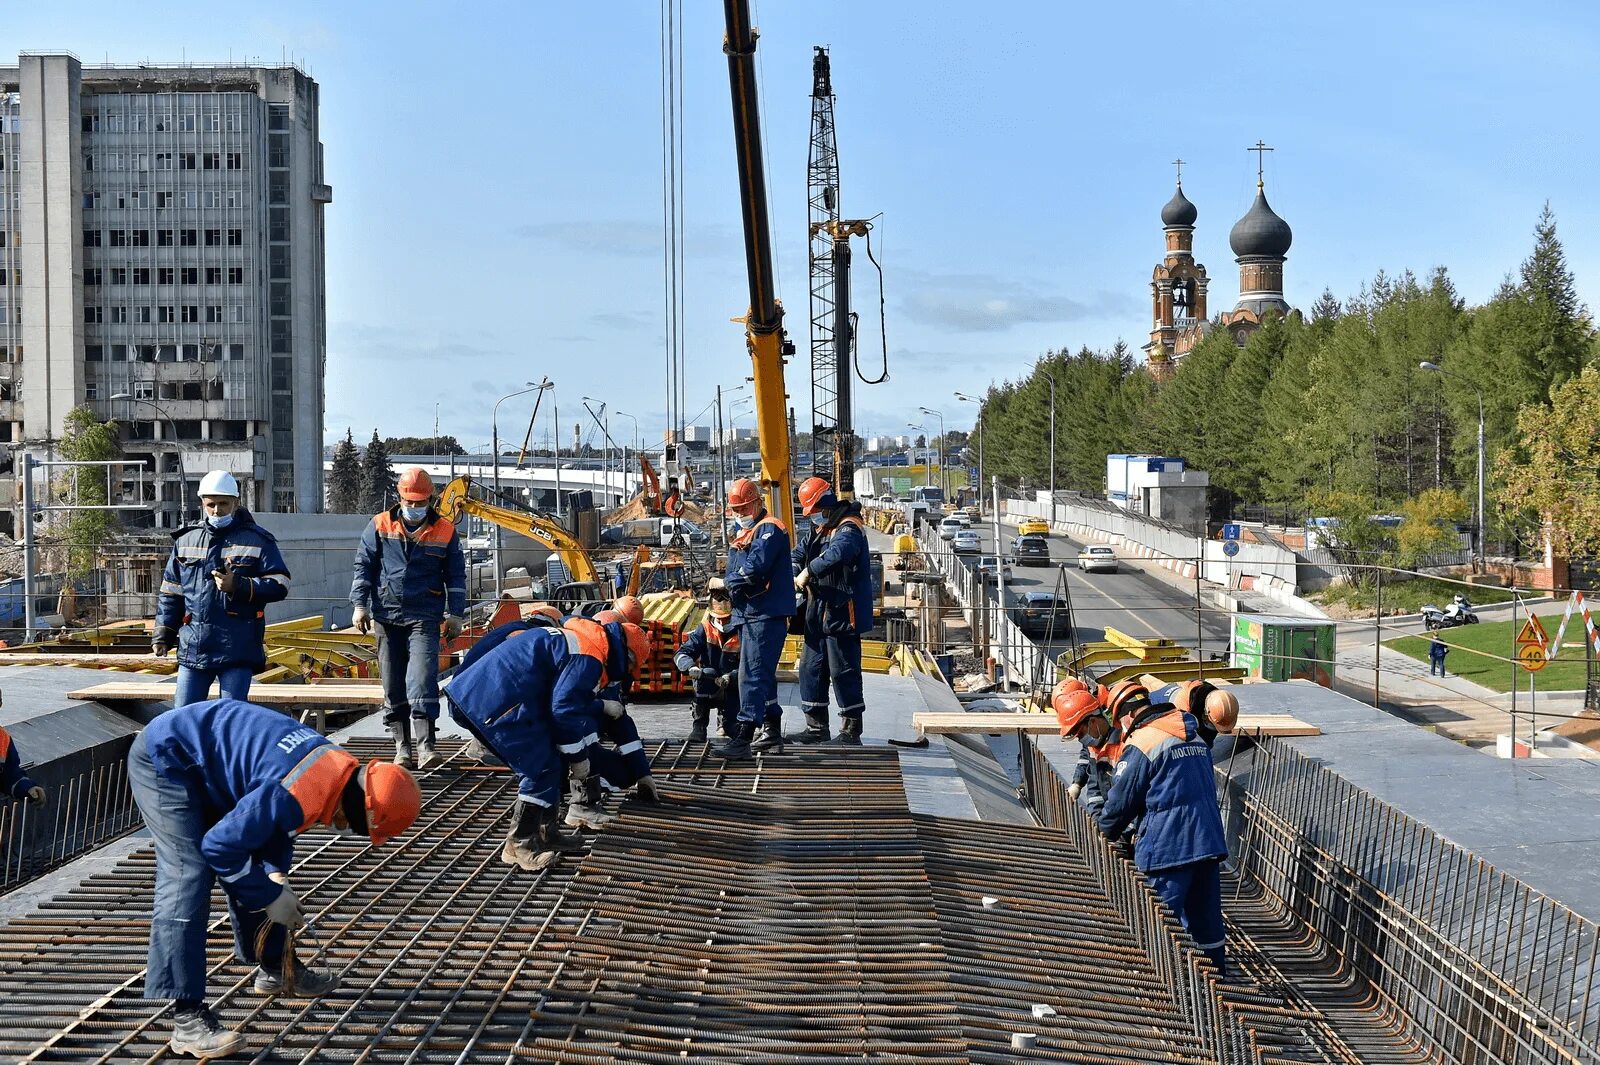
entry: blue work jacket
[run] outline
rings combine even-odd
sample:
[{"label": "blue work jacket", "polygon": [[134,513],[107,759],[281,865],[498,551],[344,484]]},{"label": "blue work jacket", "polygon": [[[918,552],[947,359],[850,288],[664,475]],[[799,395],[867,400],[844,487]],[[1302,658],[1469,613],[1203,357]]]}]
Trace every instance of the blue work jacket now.
[{"label": "blue work jacket", "polygon": [[1123,748],[1106,800],[1097,817],[1102,833],[1117,839],[1136,818],[1143,818],[1135,845],[1135,863],[1144,872],[1155,872],[1228,856],[1217,798],[1209,748],[1199,739],[1194,719],[1169,704],[1150,707],[1137,718]]},{"label": "blue work jacket", "polygon": [[[600,692],[607,682],[605,662],[610,650],[585,634],[564,629],[536,627],[524,630],[510,630],[500,644],[454,674],[446,689],[453,716],[499,751],[503,749],[494,739],[503,730],[535,729],[550,733],[565,760],[575,761],[588,757],[599,740]],[[532,770],[511,766],[532,776]]]},{"label": "blue work jacket", "polygon": [[719,677],[736,675],[739,667],[739,636],[737,627],[731,625],[724,630],[718,631],[708,616],[700,626],[690,632],[675,653],[674,664],[682,673],[697,665],[708,670],[695,680],[695,695],[704,699],[717,699],[727,691],[719,688],[716,682]]},{"label": "blue work jacket", "polygon": [[[174,547],[163,574],[156,617],[157,625],[179,631],[178,660],[180,664],[207,671],[233,666],[247,666],[256,671],[265,667],[265,606],[286,598],[291,577],[274,538],[240,507],[227,527],[217,530],[204,521],[188,525],[174,533]],[[211,574],[226,567],[233,573],[236,583],[232,594],[218,590]]]},{"label": "blue work jacket", "polygon": [[376,620],[386,623],[441,622],[446,614],[463,617],[467,609],[465,557],[455,527],[430,507],[421,525],[408,533],[398,505],[373,517],[363,534],[354,563],[354,573],[349,599],[354,604],[368,606]]},{"label": "blue work jacket", "polygon": [[6,730],[0,726],[0,793],[15,799],[23,799],[35,784],[25,773],[21,764],[20,753]]},{"label": "blue work jacket", "polygon": [[811,633],[825,635],[859,635],[872,630],[874,598],[869,544],[859,513],[859,505],[850,504],[848,510],[836,521],[815,529],[791,554],[795,571],[806,570],[811,574],[807,585],[806,626]]},{"label": "blue work jacket", "polygon": [[782,522],[763,511],[754,526],[739,533],[729,545],[726,582],[737,621],[754,621],[793,617],[796,608],[789,534]]}]

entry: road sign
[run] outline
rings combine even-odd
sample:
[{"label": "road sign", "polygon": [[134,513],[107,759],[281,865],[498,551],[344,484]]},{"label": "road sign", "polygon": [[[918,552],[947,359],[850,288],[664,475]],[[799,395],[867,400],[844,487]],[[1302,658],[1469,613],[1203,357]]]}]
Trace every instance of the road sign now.
[{"label": "road sign", "polygon": [[1527,619],[1518,634],[1515,642],[1519,645],[1525,645],[1536,646],[1542,649],[1549,645],[1549,637],[1537,615],[1530,613]]},{"label": "road sign", "polygon": [[1241,536],[1241,527],[1239,523],[1225,523],[1222,528],[1222,535],[1224,540],[1239,540]]},{"label": "road sign", "polygon": [[1529,672],[1536,672],[1543,669],[1547,663],[1544,647],[1531,643],[1519,643],[1516,653],[1516,657],[1520,665]]},{"label": "road sign", "polygon": [[1224,554],[1230,558],[1236,556],[1240,550],[1240,545],[1237,540],[1229,539],[1224,542],[1223,547]]}]

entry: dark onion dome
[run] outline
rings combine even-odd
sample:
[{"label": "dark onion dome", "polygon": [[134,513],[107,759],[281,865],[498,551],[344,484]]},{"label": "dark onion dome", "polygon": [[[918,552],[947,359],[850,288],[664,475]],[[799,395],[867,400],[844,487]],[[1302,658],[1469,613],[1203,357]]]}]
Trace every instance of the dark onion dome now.
[{"label": "dark onion dome", "polygon": [[1199,214],[1194,204],[1186,198],[1179,183],[1173,196],[1163,208],[1161,212],[1161,220],[1165,226],[1193,226]]},{"label": "dark onion dome", "polygon": [[1263,188],[1258,185],[1258,193],[1250,209],[1233,227],[1230,233],[1230,246],[1236,257],[1284,257],[1292,244],[1292,233],[1289,225],[1272,210],[1265,197]]}]

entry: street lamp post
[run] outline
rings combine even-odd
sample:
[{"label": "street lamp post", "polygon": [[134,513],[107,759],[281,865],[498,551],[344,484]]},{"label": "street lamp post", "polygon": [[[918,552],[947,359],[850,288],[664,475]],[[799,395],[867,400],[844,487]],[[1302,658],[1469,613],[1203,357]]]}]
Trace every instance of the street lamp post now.
[{"label": "street lamp post", "polygon": [[980,513],[982,508],[982,491],[984,466],[983,455],[983,405],[981,400],[960,392],[955,392],[954,396],[959,400],[976,404],[979,408],[977,429],[978,441],[978,494]]},{"label": "street lamp post", "polygon": [[[917,430],[922,434],[926,443],[926,427],[915,423],[907,423],[907,427]],[[931,485],[931,465],[925,465],[925,487]],[[925,442],[922,449],[924,461],[926,459],[926,449]],[[918,449],[913,444],[913,451]]]},{"label": "street lamp post", "polygon": [[121,392],[108,397],[112,401],[130,401],[149,405],[156,411],[172,430],[172,439],[179,461],[180,486],[178,497],[179,523],[183,522],[187,513],[187,488],[186,465],[182,448],[174,422],[161,406],[151,400],[135,397],[129,393]]},{"label": "street lamp post", "polygon": [[[498,445],[497,416],[499,406],[507,400],[533,392],[542,391],[546,388],[552,387],[552,383],[547,380],[541,384],[526,382],[528,387],[503,396],[494,404],[491,415],[492,481],[496,505],[501,505],[500,491],[499,464],[500,451]],[[502,593],[502,562],[501,558],[502,540],[500,526],[494,525],[494,579],[496,600],[498,601]]]},{"label": "street lamp post", "polygon": [[950,491],[946,469],[945,453],[946,437],[945,420],[941,412],[925,407],[919,407],[921,412],[938,418],[940,430],[938,453],[938,461],[941,473],[941,492],[948,495]]},{"label": "street lamp post", "polygon": [[1480,573],[1484,571],[1486,554],[1485,466],[1486,458],[1484,403],[1483,393],[1474,382],[1435,363],[1424,361],[1419,364],[1421,369],[1453,377],[1466,383],[1475,393],[1478,401],[1476,530],[1475,541],[1477,569]]}]

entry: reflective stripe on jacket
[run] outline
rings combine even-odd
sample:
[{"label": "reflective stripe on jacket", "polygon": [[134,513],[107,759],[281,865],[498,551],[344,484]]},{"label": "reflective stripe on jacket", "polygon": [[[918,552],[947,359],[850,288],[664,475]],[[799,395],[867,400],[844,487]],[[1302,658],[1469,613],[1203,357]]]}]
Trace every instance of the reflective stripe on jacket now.
[{"label": "reflective stripe on jacket", "polygon": [[589,747],[598,743],[598,693],[605,678],[605,650],[594,653],[593,641],[569,629],[532,628],[514,631],[494,649],[454,675],[447,688],[453,713],[466,718],[473,730],[492,743],[497,729],[533,728],[548,730],[567,761],[584,758]]},{"label": "reflective stripe on jacket", "polygon": [[[173,535],[174,546],[163,574],[156,616],[157,625],[179,631],[178,662],[195,669],[214,670],[230,666],[247,666],[256,671],[265,667],[265,607],[288,596],[290,574],[273,537],[242,507],[228,526],[218,531],[204,521],[185,526]],[[217,588],[212,574],[225,568],[234,575],[235,589],[226,595]]]},{"label": "reflective stripe on jacket", "polygon": [[465,557],[455,527],[430,508],[420,527],[408,532],[398,506],[374,516],[363,534],[354,562],[354,574],[349,598],[353,604],[369,606],[376,620],[392,623],[442,621],[445,615],[463,616],[467,609]]},{"label": "reflective stripe on jacket", "polygon": [[682,673],[697,665],[708,671],[695,680],[695,695],[707,698],[715,698],[720,694],[716,682],[718,677],[734,674],[738,671],[740,641],[737,628],[730,628],[726,631],[718,630],[707,616],[700,627],[689,633],[674,655],[674,664]]},{"label": "reflective stripe on jacket", "polygon": [[812,574],[807,586],[806,625],[811,632],[829,635],[866,633],[873,628],[873,594],[870,549],[858,506],[851,503],[839,521],[815,530],[793,553],[793,565]]},{"label": "reflective stripe on jacket", "polygon": [[741,621],[791,617],[795,612],[795,593],[788,531],[780,520],[764,512],[755,524],[738,535],[729,546],[726,583],[733,605],[735,618]]}]

